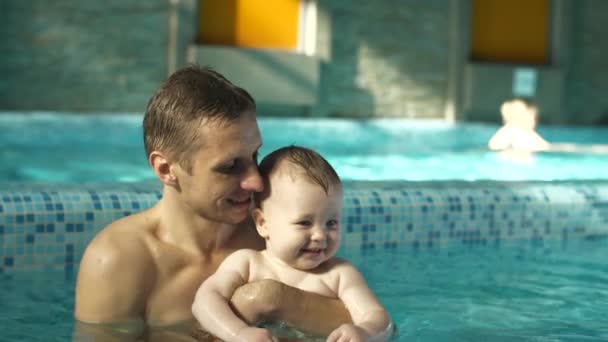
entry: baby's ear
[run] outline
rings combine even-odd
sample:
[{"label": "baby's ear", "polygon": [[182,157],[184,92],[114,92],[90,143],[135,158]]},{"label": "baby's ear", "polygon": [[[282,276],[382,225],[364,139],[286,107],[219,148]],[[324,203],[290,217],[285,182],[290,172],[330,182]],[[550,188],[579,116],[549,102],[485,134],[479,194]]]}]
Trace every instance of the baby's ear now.
[{"label": "baby's ear", "polygon": [[265,226],[265,221],[263,211],[259,208],[254,208],[251,213],[254,222],[258,233],[262,238],[267,239],[268,235],[267,230]]}]

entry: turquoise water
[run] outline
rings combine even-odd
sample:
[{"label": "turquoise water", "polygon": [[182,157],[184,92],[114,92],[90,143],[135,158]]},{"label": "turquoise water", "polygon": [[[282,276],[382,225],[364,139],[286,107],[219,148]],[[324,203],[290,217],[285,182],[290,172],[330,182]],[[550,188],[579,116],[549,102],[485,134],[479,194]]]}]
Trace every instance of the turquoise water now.
[{"label": "turquoise water", "polygon": [[[580,241],[570,240],[566,246],[557,241],[553,247],[534,247],[524,242],[505,245],[498,250],[491,246],[472,246],[431,251],[409,252],[378,251],[364,255],[344,255],[359,267],[395,321],[398,331],[394,341],[608,341],[608,267],[606,260],[608,244],[606,240]],[[0,321],[2,341],[69,341],[73,325],[72,314],[74,277],[58,273],[18,273],[12,276],[3,276],[0,282]]]},{"label": "turquoise water", "polygon": [[[608,179],[608,154],[578,153],[541,153],[524,160],[518,160],[485,150],[486,143],[499,126],[493,125],[469,124],[450,124],[434,121],[390,120],[286,119],[259,118],[264,141],[261,156],[276,148],[290,144],[299,144],[317,149],[333,164],[343,179],[358,180],[446,180],[450,179],[471,180],[485,179],[514,180]],[[144,155],[141,128],[141,115],[78,115],[43,113],[22,114],[0,113],[0,181],[73,182],[120,181],[127,182],[154,179]],[[587,144],[608,144],[608,128],[570,127],[541,127],[540,133],[551,142]]]}]

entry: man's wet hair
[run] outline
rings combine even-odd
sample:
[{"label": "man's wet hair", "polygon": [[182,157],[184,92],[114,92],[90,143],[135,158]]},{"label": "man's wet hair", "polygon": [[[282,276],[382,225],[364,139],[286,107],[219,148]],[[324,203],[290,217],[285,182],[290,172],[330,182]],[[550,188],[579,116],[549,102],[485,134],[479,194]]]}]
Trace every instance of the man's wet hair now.
[{"label": "man's wet hair", "polygon": [[153,151],[158,150],[166,153],[188,171],[191,171],[191,154],[201,148],[204,141],[199,135],[199,128],[202,121],[211,120],[220,123],[228,123],[237,119],[247,112],[255,115],[256,106],[253,98],[247,91],[233,84],[222,75],[210,68],[192,65],[175,72],[169,78],[165,80],[149,101],[143,122],[144,145],[147,157]]},{"label": "man's wet hair", "polygon": [[272,174],[283,161],[289,162],[292,169],[290,172],[296,172],[296,176],[302,176],[312,183],[321,186],[327,195],[331,188],[336,188],[341,189],[341,181],[337,173],[330,163],[318,153],[311,149],[302,146],[290,145],[276,150],[265,156],[259,165],[259,171],[265,185],[265,190],[261,193],[255,193],[255,200],[256,206],[259,206],[259,202],[267,196],[269,188],[269,179]]}]

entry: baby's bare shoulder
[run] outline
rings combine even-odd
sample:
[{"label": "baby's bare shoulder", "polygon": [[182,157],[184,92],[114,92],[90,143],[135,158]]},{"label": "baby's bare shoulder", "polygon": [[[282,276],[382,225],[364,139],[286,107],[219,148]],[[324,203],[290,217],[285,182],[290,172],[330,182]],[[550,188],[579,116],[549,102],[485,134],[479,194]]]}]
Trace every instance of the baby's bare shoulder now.
[{"label": "baby's bare shoulder", "polygon": [[333,274],[342,274],[347,273],[352,271],[356,271],[355,266],[348,261],[342,258],[334,257],[323,264],[319,270],[324,273]]},{"label": "baby's bare shoulder", "polygon": [[231,253],[229,257],[231,259],[247,259],[251,260],[259,258],[261,254],[260,251],[254,249],[246,248],[241,248],[243,249],[238,249]]},{"label": "baby's bare shoulder", "polygon": [[243,267],[247,267],[251,269],[256,267],[263,262],[261,252],[254,249],[238,249],[230,254],[222,263],[222,265],[230,265],[230,267],[236,267],[240,268]]}]

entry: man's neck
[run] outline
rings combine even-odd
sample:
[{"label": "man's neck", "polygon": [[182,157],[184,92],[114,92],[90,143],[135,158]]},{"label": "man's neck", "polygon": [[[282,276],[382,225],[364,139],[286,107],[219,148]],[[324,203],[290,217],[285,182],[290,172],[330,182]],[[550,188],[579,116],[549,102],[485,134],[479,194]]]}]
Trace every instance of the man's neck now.
[{"label": "man's neck", "polygon": [[177,199],[178,194],[172,189],[165,188],[163,192],[163,197],[159,202],[157,206],[160,219],[158,233],[159,239],[167,243],[175,246],[187,252],[195,254],[209,254],[218,249],[225,248],[230,241],[234,232],[239,226],[213,221],[201,216],[183,203],[178,197]]}]

